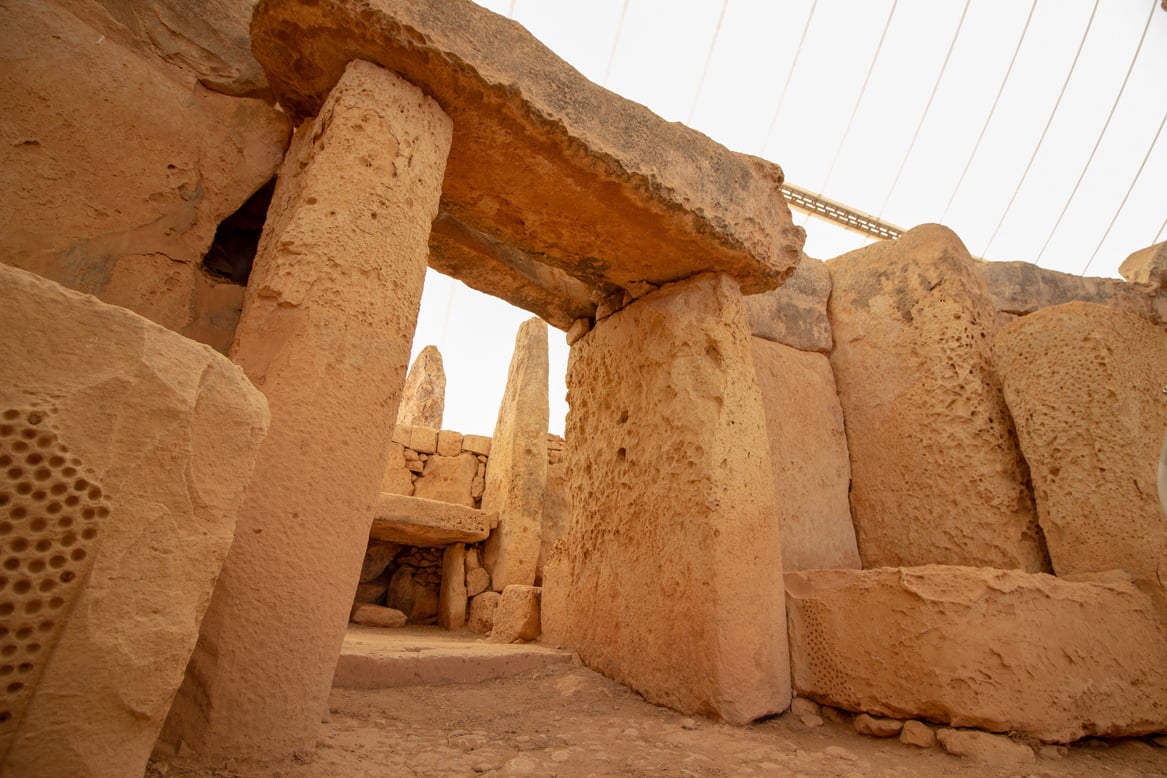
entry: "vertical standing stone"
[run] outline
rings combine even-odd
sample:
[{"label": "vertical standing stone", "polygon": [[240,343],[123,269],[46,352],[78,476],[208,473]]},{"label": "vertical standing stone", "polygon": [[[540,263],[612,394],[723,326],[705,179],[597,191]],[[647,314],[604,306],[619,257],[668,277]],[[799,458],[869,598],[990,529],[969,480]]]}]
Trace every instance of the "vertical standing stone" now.
[{"label": "vertical standing stone", "polygon": [[279,181],[251,279],[232,355],[267,397],[273,419],[240,514],[236,536],[162,741],[175,747],[181,742],[207,760],[224,755],[277,755],[313,747],[347,621],[387,457],[387,423],[394,418],[406,370],[425,271],[430,225],[436,214],[451,132],[450,121],[436,104],[407,82],[369,63],[352,62],[316,117],[298,128]]},{"label": "vertical standing stone", "polygon": [[737,285],[725,275],[704,274],[649,294],[601,322],[572,348],[567,378],[569,406],[566,433],[572,503],[571,523],[545,568],[543,628],[552,642],[572,645],[588,665],[634,688],[651,701],[691,713],[713,714],[737,724],[786,709],[791,699],[779,535],[768,441],[744,308]]},{"label": "vertical standing stone", "polygon": [[435,346],[428,345],[421,351],[408,372],[397,416],[397,425],[418,426],[440,430],[442,426],[446,385],[446,378],[441,354]]},{"label": "vertical standing stone", "polygon": [[957,235],[940,225],[925,225],[911,230],[895,241],[883,241],[828,261],[833,287],[828,307],[836,345],[830,357],[844,414],[852,474],[851,509],[864,568],[941,564],[1011,568],[1034,572],[1049,569],[1024,464],[993,362],[992,340],[998,326],[986,285]]},{"label": "vertical standing stone", "polygon": [[491,574],[493,590],[500,591],[513,584],[534,584],[540,548],[542,516],[547,474],[547,430],[549,421],[547,324],[539,319],[530,319],[520,326],[492,441],[481,508],[485,512],[498,511],[498,525],[485,543],[485,564]]},{"label": "vertical standing stone", "polygon": [[1032,477],[1039,518],[1055,573],[1064,575],[1122,569],[1161,591],[1167,580],[1167,527],[1157,497],[1157,455],[1167,417],[1167,333],[1138,317],[1103,305],[1076,302],[1044,309],[1012,322],[998,334],[995,351],[1002,376],[1004,391]]},{"label": "vertical standing stone", "polygon": [[466,550],[465,544],[457,543],[445,546],[441,569],[442,577],[438,609],[438,624],[450,630],[461,629],[466,620],[468,602],[465,569]]},{"label": "vertical standing stone", "polygon": [[850,473],[843,414],[828,357],[753,337],[752,354],[765,410],[782,543],[782,559],[784,572],[830,568],[861,568],[848,499]]}]

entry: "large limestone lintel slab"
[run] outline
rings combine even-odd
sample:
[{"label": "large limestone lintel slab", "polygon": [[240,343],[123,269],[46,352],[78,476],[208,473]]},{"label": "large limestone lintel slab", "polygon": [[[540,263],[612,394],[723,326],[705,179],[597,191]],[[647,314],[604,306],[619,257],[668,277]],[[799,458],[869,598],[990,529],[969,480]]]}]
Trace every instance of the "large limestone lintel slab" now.
[{"label": "large limestone lintel slab", "polygon": [[899,718],[915,718],[1001,732],[1014,730],[1048,742],[1070,742],[1085,736],[1130,736],[1162,731],[1167,724],[1167,641],[1157,624],[1151,599],[1120,572],[1089,582],[1071,582],[1047,575],[990,569],[933,565],[920,567],[792,572],[785,575],[794,685],[797,693],[840,708]]},{"label": "large limestone lintel slab", "polygon": [[199,627],[235,532],[237,510],[270,419],[266,402],[238,368],[217,353],[133,314],[26,272],[0,265],[0,482],[0,517],[5,584],[0,591],[0,677],[5,678],[0,702],[0,774],[12,776],[141,776],[195,645]]},{"label": "large limestone lintel slab", "polygon": [[[443,212],[469,229],[493,238],[604,293],[640,280],[661,284],[705,271],[721,271],[735,278],[747,293],[778,287],[796,265],[805,234],[794,226],[779,189],[784,174],[775,164],[733,152],[681,124],[666,122],[651,112],[588,81],[517,24],[465,0],[324,0],[310,4],[292,0],[265,0],[258,4],[252,26],[253,49],[282,105],[301,117],[315,114],[350,59],[364,59],[381,64],[427,91],[453,119],[454,133],[442,200]],[[532,300],[516,300],[517,272],[500,281],[497,296],[531,307]],[[570,307],[577,298],[570,290],[547,290],[529,278],[520,288],[538,288]],[[557,326],[563,314],[528,308]]]},{"label": "large limestone lintel slab", "polygon": [[588,665],[638,690],[652,701],[686,712],[711,714],[737,724],[786,709],[790,700],[778,521],[761,396],[754,373],[744,309],[735,283],[725,276],[705,275],[655,291],[607,318],[573,346],[569,364],[567,433],[572,515],[566,535],[557,542],[544,571],[543,628],[547,642],[574,647]]},{"label": "large limestone lintel slab", "polygon": [[494,514],[452,503],[382,492],[376,504],[370,536],[375,539],[416,546],[441,546],[453,543],[474,543],[487,539]]}]

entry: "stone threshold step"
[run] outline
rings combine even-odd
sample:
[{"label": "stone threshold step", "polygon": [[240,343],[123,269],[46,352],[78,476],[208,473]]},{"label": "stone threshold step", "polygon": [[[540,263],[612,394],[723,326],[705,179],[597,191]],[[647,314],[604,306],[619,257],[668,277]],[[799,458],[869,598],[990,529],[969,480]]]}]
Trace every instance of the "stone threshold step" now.
[{"label": "stone threshold step", "polygon": [[333,688],[372,689],[417,685],[439,685],[480,682],[571,661],[571,652],[546,647],[535,643],[519,644],[488,643],[482,636],[466,632],[451,632],[439,627],[408,627],[393,629],[349,625],[333,680]]},{"label": "stone threshold step", "polygon": [[370,533],[371,538],[408,545],[434,547],[457,543],[472,543],[484,540],[488,537],[491,527],[497,525],[497,512],[486,512],[456,504],[382,492],[374,506],[374,517]]}]

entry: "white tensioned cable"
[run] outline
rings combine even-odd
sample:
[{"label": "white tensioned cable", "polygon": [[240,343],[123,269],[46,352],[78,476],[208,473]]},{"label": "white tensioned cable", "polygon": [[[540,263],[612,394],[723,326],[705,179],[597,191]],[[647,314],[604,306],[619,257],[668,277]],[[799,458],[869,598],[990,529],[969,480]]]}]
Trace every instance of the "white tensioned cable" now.
[{"label": "white tensioned cable", "polygon": [[898,0],[893,0],[892,6],[864,81],[841,140],[837,148],[833,159],[819,191],[820,194],[826,191],[830,182],[836,165],[840,157],[853,126],[854,121],[861,106],[866,91],[869,85],[871,77],[877,63],[896,10]]},{"label": "white tensioned cable", "polygon": [[877,214],[881,218],[897,187],[910,156],[914,148],[950,61],[953,52],[971,4],[971,0],[967,0],[935,83],[908,147],[904,154],[889,191]]},{"label": "white tensioned cable", "polygon": [[1151,11],[1137,47],[1118,93],[1086,163],[1081,172],[1055,223],[1037,256],[1032,264],[1038,264],[1048,247],[1054,235],[1057,231],[1092,163],[1113,117],[1127,85],[1144,43],[1155,12],[1155,3],[1151,2]]},{"label": "white tensioned cable", "polygon": [[1156,235],[1155,239],[1151,242],[1151,246],[1159,243],[1165,232],[1167,232],[1167,217],[1165,217],[1164,221]]},{"label": "white tensioned cable", "polygon": [[507,18],[513,20],[514,18],[515,9],[517,0],[510,0],[509,6],[507,14]]},{"label": "white tensioned cable", "polygon": [[1025,39],[1037,5],[1037,0],[1034,0],[1017,43],[1012,57],[993,104],[970,155],[939,221],[944,223],[977,153],[998,106]]},{"label": "white tensioned cable", "polygon": [[691,126],[716,48],[728,6],[730,0],[723,0],[721,9],[707,54],[704,66],[690,110],[685,124]]},{"label": "white tensioned cable", "polygon": [[1158,141],[1167,121],[1167,113],[1165,113],[1154,137],[1132,181],[1101,239],[1080,274],[1084,276],[1090,267],[1117,220],[1140,177],[1150,156]]},{"label": "white tensioned cable", "polygon": [[624,0],[623,6],[605,70],[602,85],[606,87],[608,84],[612,68],[624,26],[630,0]]},{"label": "white tensioned cable", "polygon": [[1005,208],[984,249],[979,256],[986,257],[1018,196],[1024,184],[1056,115],[1074,73],[1097,12],[1100,0],[1096,0],[1072,62],[1057,98],[1041,134],[1022,175],[1008,203]]},{"label": "white tensioned cable", "polygon": [[763,157],[775,129],[779,115],[785,99],[795,71],[808,33],[812,23],[818,0],[814,0],[802,32],[791,67],[787,77],[761,146],[757,155]]}]

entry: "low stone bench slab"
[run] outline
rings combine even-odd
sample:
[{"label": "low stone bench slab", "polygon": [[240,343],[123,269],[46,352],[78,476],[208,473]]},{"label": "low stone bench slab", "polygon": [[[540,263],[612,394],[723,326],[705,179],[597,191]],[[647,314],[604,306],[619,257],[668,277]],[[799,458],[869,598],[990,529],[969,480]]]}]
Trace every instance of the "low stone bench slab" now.
[{"label": "low stone bench slab", "polygon": [[901,719],[920,719],[999,732],[1016,731],[1047,742],[1068,743],[1086,736],[1137,736],[1162,731],[1167,724],[1167,641],[1156,622],[1152,600],[1120,572],[1102,574],[1088,582],[1006,570],[932,565],[923,567],[808,571],[785,574],[793,680],[797,694],[831,706]]},{"label": "low stone bench slab", "polygon": [[493,521],[497,521],[497,513],[488,513],[456,504],[382,492],[376,506],[370,536],[375,539],[408,545],[433,547],[457,543],[474,543],[487,539]]}]

